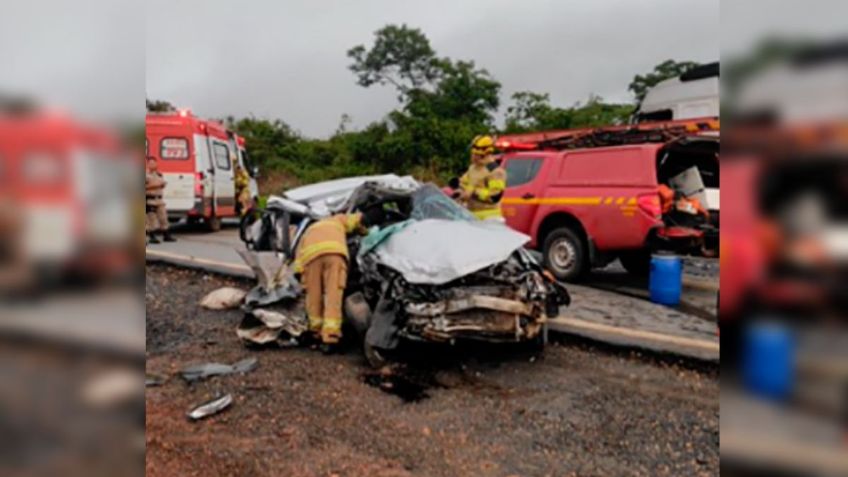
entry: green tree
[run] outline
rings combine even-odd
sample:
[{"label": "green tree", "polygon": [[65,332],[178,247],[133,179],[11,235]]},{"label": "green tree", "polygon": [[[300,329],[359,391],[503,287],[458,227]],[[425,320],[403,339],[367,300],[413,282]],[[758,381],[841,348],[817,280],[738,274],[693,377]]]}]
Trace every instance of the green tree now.
[{"label": "green tree", "polygon": [[388,25],[376,31],[374,43],[369,50],[362,44],[348,50],[347,55],[354,61],[348,68],[356,74],[358,84],[367,87],[377,84],[392,84],[404,98],[410,91],[423,88],[437,79],[441,71],[441,64],[427,38],[421,30],[408,27],[404,24],[400,26]]},{"label": "green tree", "polygon": [[237,119],[230,117],[226,118],[225,123],[227,127],[243,137],[253,163],[264,169],[273,169],[278,168],[291,169],[291,163],[297,160],[301,138],[289,125],[279,119],[271,120],[251,117]]},{"label": "green tree", "polygon": [[701,64],[691,61],[683,61],[679,62],[671,59],[668,59],[655,66],[652,71],[643,75],[636,74],[627,89],[632,92],[636,98],[637,102],[641,102],[649,89],[664,80],[678,76]]},{"label": "green tree", "polygon": [[549,95],[527,91],[512,94],[513,104],[507,108],[507,114],[505,120],[506,132],[511,133],[530,131],[592,127],[622,124],[626,123],[634,108],[633,104],[625,104],[607,103],[600,97],[592,94],[584,104],[576,103],[571,107],[567,108],[555,107],[550,104]]},{"label": "green tree", "polygon": [[367,48],[362,44],[348,51],[348,55],[353,61],[349,68],[357,75],[357,83],[364,87],[391,84],[398,91],[400,108],[388,114],[383,124],[375,126],[369,133],[381,132],[377,144],[369,150],[370,156],[364,157],[355,152],[352,156],[353,162],[368,161],[378,171],[413,171],[428,178],[445,177],[456,173],[455,169],[467,164],[467,143],[476,135],[493,129],[493,116],[499,105],[500,84],[485,69],[479,68],[471,61],[454,61],[448,58],[439,58],[426,37],[420,30],[402,26],[389,25],[376,31],[373,45]]}]

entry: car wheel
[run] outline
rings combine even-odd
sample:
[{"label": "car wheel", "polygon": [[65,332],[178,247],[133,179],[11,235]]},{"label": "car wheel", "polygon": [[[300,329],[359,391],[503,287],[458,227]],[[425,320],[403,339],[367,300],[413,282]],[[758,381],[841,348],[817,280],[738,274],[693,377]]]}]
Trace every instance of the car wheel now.
[{"label": "car wheel", "polygon": [[206,227],[208,231],[213,232],[217,232],[221,230],[222,226],[222,222],[220,217],[211,217],[206,219]]},{"label": "car wheel", "polygon": [[637,250],[639,251],[634,251],[622,253],[619,258],[624,268],[631,274],[637,276],[648,276],[650,269],[651,253],[646,250]]},{"label": "car wheel", "polygon": [[572,228],[565,227],[556,229],[547,236],[544,243],[543,252],[544,264],[558,280],[573,281],[581,277],[587,269],[587,258],[584,244],[579,235]]}]

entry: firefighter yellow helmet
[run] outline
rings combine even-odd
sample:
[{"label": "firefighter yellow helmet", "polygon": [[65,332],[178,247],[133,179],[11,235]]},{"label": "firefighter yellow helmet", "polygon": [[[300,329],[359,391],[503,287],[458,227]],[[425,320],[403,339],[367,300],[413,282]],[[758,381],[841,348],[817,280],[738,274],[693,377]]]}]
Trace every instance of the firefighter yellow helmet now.
[{"label": "firefighter yellow helmet", "polygon": [[477,135],[473,140],[471,146],[471,151],[472,155],[489,155],[494,153],[494,140],[491,136],[487,135]]}]

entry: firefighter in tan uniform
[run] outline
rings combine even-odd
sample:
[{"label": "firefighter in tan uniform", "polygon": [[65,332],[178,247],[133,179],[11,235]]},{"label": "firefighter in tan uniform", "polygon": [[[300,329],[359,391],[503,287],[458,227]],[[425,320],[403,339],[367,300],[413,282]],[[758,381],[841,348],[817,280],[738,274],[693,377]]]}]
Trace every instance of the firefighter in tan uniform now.
[{"label": "firefighter in tan uniform", "polygon": [[313,336],[319,336],[326,352],[331,350],[341,339],[343,293],[346,285],[349,253],[346,238],[349,233],[366,233],[361,213],[339,214],[319,221],[309,226],[299,244],[295,257],[295,269],[302,273],[302,280],[306,293],[306,310],[309,322],[309,329]]},{"label": "firefighter in tan uniform", "polygon": [[487,135],[474,137],[471,147],[471,164],[468,170],[460,179],[460,199],[473,214],[480,220],[493,220],[504,221],[500,203],[506,184],[506,172],[498,163],[493,155],[494,151],[494,141],[492,137]]},{"label": "firefighter in tan uniform", "polygon": [[239,214],[243,217],[250,209],[252,204],[249,187],[250,177],[245,169],[239,164],[237,160],[234,160],[235,168],[235,185],[236,199],[239,206]]},{"label": "firefighter in tan uniform", "polygon": [[163,176],[158,170],[158,165],[156,159],[151,157],[146,162],[145,194],[146,202],[146,220],[145,226],[149,239],[149,243],[161,243],[155,236],[157,231],[162,233],[163,239],[167,242],[173,242],[177,240],[170,234],[167,213],[163,196],[166,183]]}]

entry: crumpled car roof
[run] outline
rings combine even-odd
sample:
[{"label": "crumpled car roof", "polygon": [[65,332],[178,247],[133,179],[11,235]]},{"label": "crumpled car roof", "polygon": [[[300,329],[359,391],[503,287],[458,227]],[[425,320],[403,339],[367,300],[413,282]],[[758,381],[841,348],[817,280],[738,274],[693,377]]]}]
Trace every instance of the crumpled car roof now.
[{"label": "crumpled car roof", "polygon": [[530,240],[528,236],[513,230],[500,223],[494,222],[483,222],[455,221],[439,219],[427,219],[413,222],[394,233],[375,248],[374,253],[379,263],[400,273],[407,282],[414,284],[425,284],[440,285],[475,272],[508,259],[511,254]]},{"label": "crumpled car roof", "polygon": [[316,215],[325,216],[338,211],[339,207],[346,201],[357,188],[368,182],[374,182],[389,188],[403,190],[413,190],[421,186],[412,176],[400,176],[393,174],[386,175],[360,176],[340,179],[302,186],[286,191],[284,197],[291,200],[309,205]]}]

